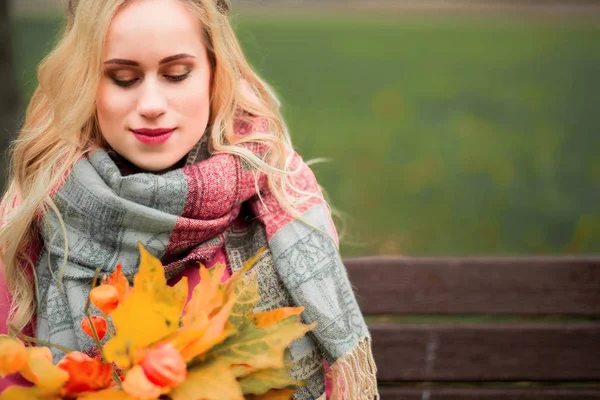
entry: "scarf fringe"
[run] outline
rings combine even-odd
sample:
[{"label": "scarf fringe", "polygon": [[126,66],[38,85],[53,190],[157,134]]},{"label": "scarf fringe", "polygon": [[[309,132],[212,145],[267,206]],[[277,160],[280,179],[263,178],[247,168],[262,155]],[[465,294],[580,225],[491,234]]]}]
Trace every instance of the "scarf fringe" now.
[{"label": "scarf fringe", "polygon": [[376,374],[377,370],[372,353],[371,346],[371,338],[365,336],[351,352],[342,356],[335,361],[327,373],[332,385],[331,393],[329,399],[336,400],[367,400],[380,399],[378,391]]}]

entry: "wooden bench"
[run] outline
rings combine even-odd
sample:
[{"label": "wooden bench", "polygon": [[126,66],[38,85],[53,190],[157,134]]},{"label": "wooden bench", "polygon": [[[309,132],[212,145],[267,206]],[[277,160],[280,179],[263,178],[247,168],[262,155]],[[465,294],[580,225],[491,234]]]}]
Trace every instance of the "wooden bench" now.
[{"label": "wooden bench", "polygon": [[370,327],[382,399],[433,400],[490,399],[571,399],[575,400],[600,399],[600,257],[444,258],[373,258],[346,259],[345,263],[360,305]]}]

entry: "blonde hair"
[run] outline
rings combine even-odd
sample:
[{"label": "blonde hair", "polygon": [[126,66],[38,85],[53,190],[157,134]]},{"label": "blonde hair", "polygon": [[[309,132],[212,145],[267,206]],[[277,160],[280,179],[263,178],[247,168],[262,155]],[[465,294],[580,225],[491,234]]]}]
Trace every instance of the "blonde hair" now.
[{"label": "blonde hair", "polygon": [[[97,89],[102,72],[102,54],[106,35],[113,17],[129,0],[70,0],[65,28],[55,48],[41,63],[38,70],[38,84],[27,109],[24,125],[16,141],[12,144],[9,185],[0,206],[4,212],[0,236],[0,247],[6,281],[13,298],[9,323],[20,331],[30,321],[35,311],[35,289],[28,271],[34,269],[33,261],[27,254],[28,245],[37,240],[36,219],[47,209],[58,211],[51,197],[55,188],[59,187],[73,165],[78,159],[96,147],[105,145],[95,117]],[[203,27],[206,45],[213,69],[209,127],[211,152],[236,154],[259,171],[266,173],[269,188],[286,211],[297,217],[295,205],[316,194],[303,192],[293,187],[288,179],[294,171],[288,171],[287,161],[292,153],[292,145],[287,129],[279,111],[279,103],[274,93],[249,66],[226,15],[227,5],[226,0],[180,0],[188,5]],[[252,132],[242,136],[235,134],[235,123],[250,123],[257,116],[266,121],[267,131]],[[243,143],[258,143],[270,150],[262,157],[249,150]],[[69,249],[65,242],[65,253]]]}]

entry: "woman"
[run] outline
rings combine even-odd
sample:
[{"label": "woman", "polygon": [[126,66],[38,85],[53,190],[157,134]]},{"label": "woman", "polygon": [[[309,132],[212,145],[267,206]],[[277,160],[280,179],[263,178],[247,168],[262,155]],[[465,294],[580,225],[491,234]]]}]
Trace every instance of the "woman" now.
[{"label": "woman", "polygon": [[39,85],[28,108],[24,127],[13,147],[10,184],[2,203],[4,215],[0,237],[6,289],[12,299],[1,320],[42,340],[89,352],[94,344],[78,327],[93,275],[97,267],[108,275],[120,261],[127,276],[134,275],[138,260],[137,241],[162,260],[168,280],[175,281],[185,274],[192,283],[198,281],[198,261],[209,265],[223,259],[234,272],[262,246],[269,246],[256,265],[262,299],[256,311],[292,305],[304,306],[304,322],[318,321],[317,329],[291,345],[293,361],[292,376],[307,383],[296,392],[295,399],[325,398],[325,365],[332,383],[330,398],[360,399],[378,396],[369,335],[337,250],[337,238],[328,209],[311,171],[294,152],[274,94],[248,65],[227,19],[228,6],[224,0],[70,0],[67,25],[61,40],[39,67]]}]

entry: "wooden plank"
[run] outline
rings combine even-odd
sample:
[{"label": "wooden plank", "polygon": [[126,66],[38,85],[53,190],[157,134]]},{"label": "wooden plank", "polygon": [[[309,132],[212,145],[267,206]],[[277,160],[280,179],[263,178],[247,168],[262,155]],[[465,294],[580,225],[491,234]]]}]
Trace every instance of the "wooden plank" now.
[{"label": "wooden plank", "polygon": [[561,389],[547,388],[525,389],[512,389],[514,388],[500,389],[470,388],[416,388],[390,387],[380,386],[379,390],[380,392],[381,400],[461,400],[466,399],[501,400],[600,400],[600,389]]},{"label": "wooden plank", "polygon": [[383,381],[519,381],[600,381],[600,323],[575,323],[553,324],[374,324],[369,327],[372,335],[374,356],[378,369],[378,380]]},{"label": "wooden plank", "polygon": [[600,257],[534,257],[500,258],[393,258],[371,257],[367,258],[344,259],[350,279],[356,290],[358,301],[364,314],[504,314],[527,315],[564,314],[573,315],[600,315]]}]

